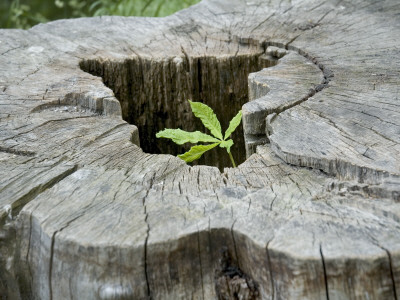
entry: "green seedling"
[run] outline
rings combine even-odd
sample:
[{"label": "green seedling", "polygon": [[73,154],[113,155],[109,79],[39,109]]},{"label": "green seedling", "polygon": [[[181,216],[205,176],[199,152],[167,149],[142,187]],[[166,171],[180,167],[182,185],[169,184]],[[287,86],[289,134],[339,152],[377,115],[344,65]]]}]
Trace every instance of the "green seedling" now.
[{"label": "green seedling", "polygon": [[196,144],[200,142],[209,143],[213,144],[200,145],[192,146],[188,152],[177,156],[186,162],[191,162],[201,157],[206,152],[218,146],[226,149],[234,168],[236,165],[230,150],[234,143],[232,139],[228,139],[241,122],[242,116],[242,111],[240,110],[236,116],[231,120],[228,128],[223,137],[220,123],[212,109],[208,106],[199,102],[193,102],[189,100],[189,101],[193,114],[201,120],[204,126],[210,130],[212,136],[199,131],[189,132],[179,129],[164,129],[156,134],[156,138],[166,138],[170,139],[177,144],[181,145],[185,143],[189,143]]}]

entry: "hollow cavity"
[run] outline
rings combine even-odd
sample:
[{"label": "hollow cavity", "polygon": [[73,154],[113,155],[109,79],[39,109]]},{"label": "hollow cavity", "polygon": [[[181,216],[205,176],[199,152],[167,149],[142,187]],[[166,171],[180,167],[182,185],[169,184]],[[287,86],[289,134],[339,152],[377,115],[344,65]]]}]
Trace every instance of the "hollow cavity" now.
[{"label": "hollow cavity", "polygon": [[[156,138],[156,132],[166,128],[180,128],[187,131],[193,131],[198,130],[209,133],[197,118],[192,114],[188,100],[203,102],[213,109],[221,123],[223,133],[227,128],[230,121],[248,100],[248,74],[276,64],[276,59],[263,55],[264,51],[241,55],[216,57],[212,56],[190,57],[182,56],[160,59],[137,57],[120,62],[116,61],[96,59],[82,61],[80,65],[81,69],[93,75],[102,77],[104,84],[111,88],[121,104],[123,119],[139,128],[140,146],[146,153],[176,155],[186,152],[191,145],[177,145],[169,140]],[[197,163],[215,166],[220,168],[231,167],[231,163],[225,149],[217,147],[205,154]],[[246,158],[242,126],[240,126],[232,136],[235,143],[231,150],[237,164],[242,163]]]}]

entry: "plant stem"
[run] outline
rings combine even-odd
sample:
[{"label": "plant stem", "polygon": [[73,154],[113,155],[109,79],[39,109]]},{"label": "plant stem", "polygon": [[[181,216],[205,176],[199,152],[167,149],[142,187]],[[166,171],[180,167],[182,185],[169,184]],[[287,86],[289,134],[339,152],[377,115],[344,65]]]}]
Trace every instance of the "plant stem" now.
[{"label": "plant stem", "polygon": [[236,165],[232,155],[231,152],[228,152],[230,158],[232,163],[233,167],[236,168]]}]

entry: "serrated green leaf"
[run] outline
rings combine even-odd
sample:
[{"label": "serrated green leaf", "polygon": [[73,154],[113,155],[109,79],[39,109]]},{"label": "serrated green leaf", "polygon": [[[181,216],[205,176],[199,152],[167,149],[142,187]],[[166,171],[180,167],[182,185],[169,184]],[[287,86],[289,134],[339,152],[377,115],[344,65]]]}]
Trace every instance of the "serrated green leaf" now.
[{"label": "serrated green leaf", "polygon": [[234,143],[232,139],[230,139],[226,141],[222,141],[219,145],[221,148],[226,148],[228,153],[230,153],[230,149],[231,147]]},{"label": "serrated green leaf", "polygon": [[222,140],[222,135],[220,122],[218,120],[215,114],[211,108],[205,104],[198,102],[193,102],[189,100],[189,102],[191,106],[192,111],[196,117],[200,118],[205,127],[209,129],[214,136],[219,139]]},{"label": "serrated green leaf", "polygon": [[239,125],[241,123],[242,117],[242,111],[240,110],[236,116],[231,120],[228,128],[225,133],[224,140],[226,140],[235,130]]},{"label": "serrated green leaf", "polygon": [[164,129],[156,134],[157,139],[158,138],[166,138],[170,139],[177,144],[191,143],[206,142],[219,142],[219,140],[207,134],[203,133],[199,131],[192,132],[188,132],[180,129]]},{"label": "serrated green leaf", "polygon": [[191,162],[195,160],[200,158],[205,152],[215,147],[221,143],[218,143],[220,142],[208,145],[199,145],[191,147],[191,149],[187,152],[177,156],[186,162]]}]

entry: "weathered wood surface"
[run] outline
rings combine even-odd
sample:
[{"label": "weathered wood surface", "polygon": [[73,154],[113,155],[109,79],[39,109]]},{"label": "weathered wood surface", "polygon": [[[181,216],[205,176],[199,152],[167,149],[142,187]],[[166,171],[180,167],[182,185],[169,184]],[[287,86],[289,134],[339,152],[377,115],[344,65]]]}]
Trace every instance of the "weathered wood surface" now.
[{"label": "weathered wood surface", "polygon": [[[108,17],[56,21],[27,30],[0,30],[0,295],[16,299],[210,299],[229,297],[240,299],[398,299],[400,292],[400,50],[400,4],[396,1],[216,1],[207,1],[169,17],[160,19]],[[153,126],[174,125],[177,118],[190,121],[186,99],[190,97],[203,99],[248,93],[241,83],[254,68],[262,70],[249,76],[249,103],[244,105],[244,132],[249,158],[236,169],[201,166],[190,167],[172,155],[145,154],[139,147],[138,128],[123,121],[133,112],[138,113],[133,123]],[[152,114],[162,119],[170,115],[171,121],[150,121]],[[97,77],[82,70],[102,76],[110,89]],[[233,103],[218,103],[223,111]]]}]

